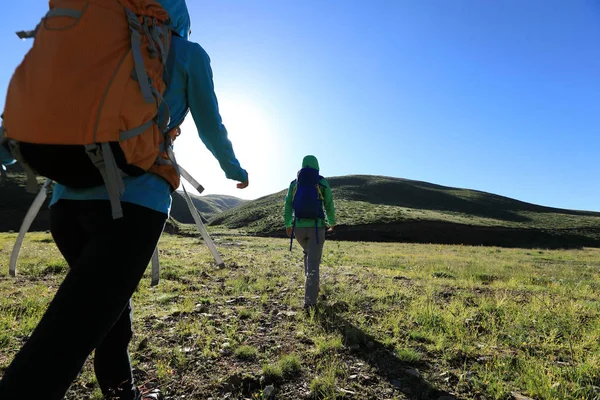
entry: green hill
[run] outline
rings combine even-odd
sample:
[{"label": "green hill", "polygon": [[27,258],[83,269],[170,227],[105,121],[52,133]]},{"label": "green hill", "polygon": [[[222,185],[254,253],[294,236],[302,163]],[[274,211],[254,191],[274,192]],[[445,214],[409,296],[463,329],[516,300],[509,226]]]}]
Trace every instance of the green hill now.
[{"label": "green hill", "polygon": [[[558,247],[589,246],[600,247],[600,213],[594,212],[566,210],[540,206],[480,191],[447,187],[413,180],[378,176],[355,175],[328,178],[336,202],[338,225],[331,238],[346,240],[375,241],[398,241],[492,245],[524,247]],[[248,233],[266,236],[283,236],[283,203],[286,192],[282,191],[245,204],[216,216],[210,221],[210,225],[221,225],[231,228],[244,228]]]},{"label": "green hill", "polygon": [[[6,180],[0,182],[0,232],[18,231],[24,218],[36,195],[28,193],[25,189],[26,185],[25,175],[21,173],[18,167],[9,168],[9,173]],[[48,206],[51,195],[51,188],[48,197],[40,212],[34,221],[31,228],[32,231],[44,231],[49,229],[49,213]],[[44,180],[39,178],[40,187]]]},{"label": "green hill", "polygon": [[[195,206],[203,218],[207,221],[218,214],[244,203],[244,200],[232,196],[220,195],[213,195],[199,196],[191,194],[190,195]],[[177,192],[172,196],[173,200],[171,212],[171,217],[180,223],[187,224],[195,223],[190,213],[185,200],[180,192]]]}]

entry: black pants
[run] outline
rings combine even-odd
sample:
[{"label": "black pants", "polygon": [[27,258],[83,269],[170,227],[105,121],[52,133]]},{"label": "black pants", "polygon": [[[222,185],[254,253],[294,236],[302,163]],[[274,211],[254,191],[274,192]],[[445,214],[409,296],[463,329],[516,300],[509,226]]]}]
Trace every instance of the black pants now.
[{"label": "black pants", "polygon": [[136,205],[123,203],[124,219],[112,220],[109,201],[69,201],[61,200],[51,209],[51,232],[58,247],[70,266],[70,270],[38,325],[6,371],[0,383],[0,400],[58,400],[63,398],[73,380],[77,377],[88,356],[95,350],[94,365],[97,379],[104,394],[108,395],[114,390],[118,390],[118,398],[124,400],[134,399],[138,390],[134,387],[129,356],[127,349],[132,336],[130,300],[147,267],[164,227],[167,215]]}]

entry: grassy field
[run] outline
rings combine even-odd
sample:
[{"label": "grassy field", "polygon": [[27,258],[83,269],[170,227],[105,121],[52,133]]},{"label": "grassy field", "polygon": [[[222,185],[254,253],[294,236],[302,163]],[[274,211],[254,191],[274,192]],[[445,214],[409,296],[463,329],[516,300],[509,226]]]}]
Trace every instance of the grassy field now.
[{"label": "grassy field", "polygon": [[[321,299],[317,310],[307,315],[302,312],[303,272],[298,244],[290,255],[287,240],[241,236],[223,231],[214,235],[228,267],[217,270],[204,244],[195,238],[165,235],[161,242],[162,280],[157,288],[149,288],[149,275],[141,283],[134,299],[135,335],[131,350],[137,380],[151,387],[160,387],[172,399],[264,399],[273,388],[276,399],[501,399],[596,399],[600,398],[600,250],[528,250],[439,245],[327,242],[322,267]],[[0,374],[39,319],[68,269],[46,233],[28,235],[16,280],[7,276],[8,255],[15,235],[0,234]],[[89,362],[68,395],[68,399],[101,399]]]}]

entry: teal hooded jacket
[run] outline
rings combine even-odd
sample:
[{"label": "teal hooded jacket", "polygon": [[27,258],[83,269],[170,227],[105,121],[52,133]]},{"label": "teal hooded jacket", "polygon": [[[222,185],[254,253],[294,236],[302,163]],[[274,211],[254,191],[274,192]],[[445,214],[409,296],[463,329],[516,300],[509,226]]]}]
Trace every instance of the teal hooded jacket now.
[{"label": "teal hooded jacket", "polygon": [[[336,224],[335,208],[331,189],[327,180],[323,178],[319,183],[322,187],[323,201],[326,219],[318,219],[318,227],[335,226]],[[296,187],[296,179],[290,183],[285,200],[284,213],[284,223],[286,228],[292,227],[294,220],[292,205]],[[311,155],[304,157],[302,164],[302,168],[308,167],[319,170],[319,164],[317,158]],[[312,219],[297,219],[295,225],[295,226],[300,228],[315,227],[315,221]]]},{"label": "teal hooded jacket", "polygon": [[[244,182],[248,180],[248,174],[240,165],[236,157],[225,127],[222,122],[215,93],[209,55],[200,45],[188,40],[191,27],[190,16],[184,0],[157,0],[169,12],[171,19],[171,29],[174,33],[168,58],[166,72],[169,84],[163,96],[171,114],[169,128],[179,126],[190,111],[197,128],[200,139],[218,161],[227,178],[235,181]],[[161,177],[150,173],[137,177],[124,178],[125,190],[121,200],[143,206],[166,214],[170,213],[171,201],[170,185]],[[87,189],[78,189],[68,188],[57,184],[54,188],[51,206],[61,199],[80,200],[108,200],[108,193],[104,186]],[[159,112],[159,118],[163,119],[164,107]],[[177,144],[175,140],[175,152]]]}]

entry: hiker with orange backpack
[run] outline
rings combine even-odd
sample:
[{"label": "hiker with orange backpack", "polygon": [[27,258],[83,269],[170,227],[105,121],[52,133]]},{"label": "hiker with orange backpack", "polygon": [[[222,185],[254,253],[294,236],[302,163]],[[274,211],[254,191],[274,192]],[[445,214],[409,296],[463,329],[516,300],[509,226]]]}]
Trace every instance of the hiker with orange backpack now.
[{"label": "hiker with orange backpack", "polygon": [[319,271],[325,239],[325,232],[328,225],[331,232],[336,224],[335,208],[331,189],[326,179],[319,175],[319,164],[316,157],[309,155],[303,158],[302,169],[298,172],[297,179],[291,182],[285,199],[284,220],[287,235],[290,239],[290,251],[292,247],[294,236],[302,248],[304,254],[305,286],[304,309],[308,310],[316,305],[319,291]]},{"label": "hiker with orange backpack", "polygon": [[[0,382],[0,400],[61,400],[91,353],[95,350],[94,369],[102,392],[107,398],[119,400],[159,399],[160,393],[146,393],[134,383],[128,350],[132,334],[131,298],[144,273],[163,230],[171,205],[171,194],[179,185],[179,170],[173,152],[173,142],[188,111],[192,113],[200,138],[218,161],[227,178],[239,182],[237,188],[248,187],[248,175],[236,158],[221,119],[214,90],[209,57],[200,45],[188,41],[190,19],[184,0],[108,0],[69,1],[51,0],[49,12],[35,31],[20,33],[22,37],[35,36],[35,45],[15,73],[9,87],[4,115],[4,143],[30,174],[36,173],[56,181],[51,202],[51,233],[70,269],[38,325],[4,373]],[[55,75],[47,81],[49,71]]]}]

